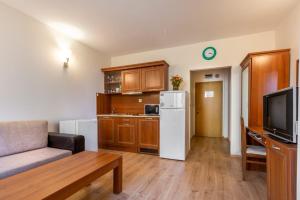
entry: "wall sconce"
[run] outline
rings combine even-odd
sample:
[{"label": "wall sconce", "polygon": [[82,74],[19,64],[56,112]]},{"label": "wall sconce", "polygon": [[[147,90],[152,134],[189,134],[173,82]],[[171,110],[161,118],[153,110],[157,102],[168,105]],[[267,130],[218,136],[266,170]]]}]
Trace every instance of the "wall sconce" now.
[{"label": "wall sconce", "polygon": [[64,61],[64,65],[63,63],[64,68],[66,68],[70,65],[69,64],[71,53],[71,51],[69,50],[65,50],[63,51],[62,52],[62,58]]},{"label": "wall sconce", "polygon": [[65,59],[64,66],[63,64],[64,68],[67,68],[69,64],[69,59],[71,58],[67,57]]}]

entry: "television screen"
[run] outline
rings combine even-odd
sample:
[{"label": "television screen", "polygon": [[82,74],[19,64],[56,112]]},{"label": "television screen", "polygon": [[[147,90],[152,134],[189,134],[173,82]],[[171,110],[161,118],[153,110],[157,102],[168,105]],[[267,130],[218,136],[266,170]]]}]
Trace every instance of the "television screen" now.
[{"label": "television screen", "polygon": [[286,122],[287,118],[287,114],[286,103],[287,95],[282,95],[280,96],[276,96],[269,98],[268,103],[269,114],[268,117],[268,127],[271,127],[277,129],[286,130],[287,128],[287,124]]},{"label": "television screen", "polygon": [[280,139],[290,142],[296,142],[296,135],[294,125],[296,123],[297,115],[295,111],[297,110],[296,102],[297,92],[296,88],[286,88],[288,89],[281,90],[277,92],[269,94],[264,96],[263,100],[264,106],[263,111],[264,109],[263,116],[263,123],[264,129],[268,131],[272,135]]}]

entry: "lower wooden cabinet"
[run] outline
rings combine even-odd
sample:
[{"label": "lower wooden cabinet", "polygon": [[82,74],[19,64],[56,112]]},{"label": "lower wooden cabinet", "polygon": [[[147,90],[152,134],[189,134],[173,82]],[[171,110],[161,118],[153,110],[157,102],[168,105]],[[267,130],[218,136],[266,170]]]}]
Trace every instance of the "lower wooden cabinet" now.
[{"label": "lower wooden cabinet", "polygon": [[125,151],[126,150],[136,152],[137,150],[137,132],[136,119],[134,118],[116,118],[115,121],[116,121],[115,126],[115,145],[119,147],[123,147]]},{"label": "lower wooden cabinet", "polygon": [[138,120],[138,125],[139,129],[138,134],[139,141],[138,144],[139,152],[152,153],[158,153],[159,151],[159,119],[157,118],[142,118]]},{"label": "lower wooden cabinet", "polygon": [[159,154],[159,118],[140,117],[138,118],[130,117],[132,118],[114,117],[98,117],[98,130],[99,146],[100,148],[134,152],[148,153],[155,154]]},{"label": "lower wooden cabinet", "polygon": [[101,148],[105,148],[105,147],[110,145],[114,145],[115,141],[115,133],[114,129],[115,125],[115,121],[114,118],[110,117],[101,117],[99,118],[98,119],[98,146]]},{"label": "lower wooden cabinet", "polygon": [[287,145],[271,139],[269,139],[267,146],[267,174],[268,200],[296,200],[296,162],[297,158],[296,153],[296,148],[291,147],[290,149]]}]

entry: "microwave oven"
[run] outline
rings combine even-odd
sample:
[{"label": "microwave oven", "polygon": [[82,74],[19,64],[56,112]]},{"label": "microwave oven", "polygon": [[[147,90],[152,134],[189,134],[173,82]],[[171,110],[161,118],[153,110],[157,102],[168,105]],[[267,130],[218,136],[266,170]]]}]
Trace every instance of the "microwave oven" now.
[{"label": "microwave oven", "polygon": [[159,105],[157,104],[145,104],[144,109],[144,114],[151,115],[159,115]]}]

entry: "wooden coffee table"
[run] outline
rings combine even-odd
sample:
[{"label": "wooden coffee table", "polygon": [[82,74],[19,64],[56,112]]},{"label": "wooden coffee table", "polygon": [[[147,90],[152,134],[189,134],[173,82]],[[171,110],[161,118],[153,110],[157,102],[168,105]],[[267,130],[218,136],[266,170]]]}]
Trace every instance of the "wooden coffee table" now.
[{"label": "wooden coffee table", "polygon": [[0,180],[0,199],[13,200],[21,199],[23,200],[28,199],[32,200],[37,199],[64,199],[70,196],[77,191],[86,186],[101,176],[112,170],[113,170],[113,192],[117,194],[122,192],[122,156],[116,154],[97,152],[89,152],[85,151],[50,163],[30,170],[4,179]]}]

